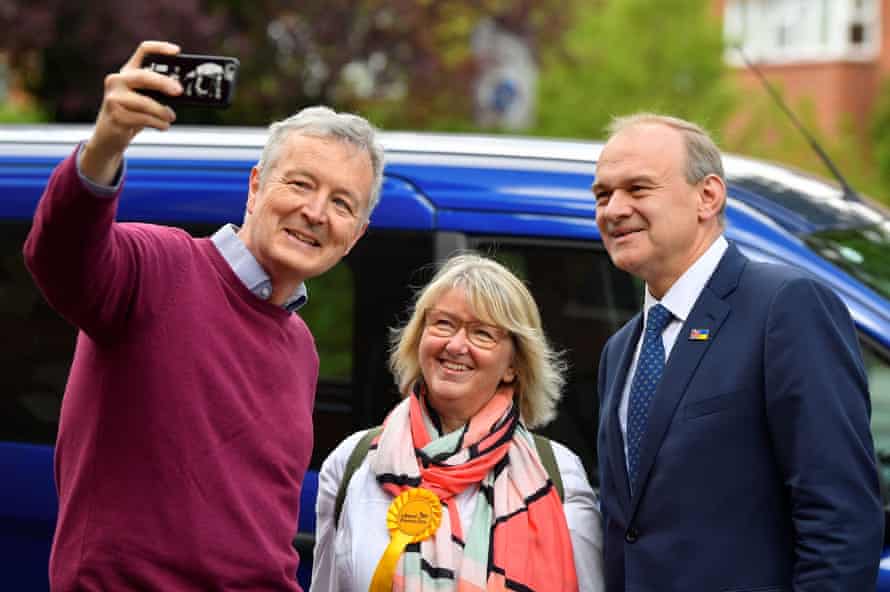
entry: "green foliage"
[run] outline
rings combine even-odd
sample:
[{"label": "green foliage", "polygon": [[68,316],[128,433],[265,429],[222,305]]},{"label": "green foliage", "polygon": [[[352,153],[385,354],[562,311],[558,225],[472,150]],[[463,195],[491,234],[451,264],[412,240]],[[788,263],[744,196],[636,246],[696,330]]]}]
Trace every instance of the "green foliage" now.
[{"label": "green foliage", "polygon": [[[885,80],[881,88],[880,94],[873,110],[870,133],[873,144],[873,152],[876,168],[876,175],[882,183],[884,188],[890,188],[890,80]],[[884,200],[890,204],[890,191],[887,191]]]},{"label": "green foliage", "polygon": [[[783,163],[812,173],[830,182],[834,181],[830,171],[807,140],[765,90],[761,91],[758,87],[753,87],[747,92],[745,108],[737,112],[730,128],[723,138],[722,147],[728,151]],[[819,126],[812,100],[806,99],[790,101],[780,87],[777,91],[805,128],[842,173],[847,181],[860,195],[887,203],[890,196],[886,190],[886,183],[882,183],[868,146],[857,131],[851,118],[842,122],[838,130],[828,133]]]},{"label": "green foliage", "polygon": [[119,69],[142,39],[165,39],[179,43],[185,52],[236,56],[242,65],[233,105],[223,112],[187,108],[177,113],[179,123],[211,123],[261,125],[289,115],[306,105],[321,104],[370,114],[384,128],[463,129],[473,118],[473,82],[478,68],[471,47],[471,35],[481,19],[490,18],[534,44],[549,45],[564,31],[570,18],[565,0],[307,0],[296,3],[288,0],[162,0],[134,5],[113,0],[96,0],[85,3],[66,3],[59,0],[8,0],[7,10],[0,11],[0,48],[23,79],[25,88],[55,121],[93,121],[101,100],[104,76]]},{"label": "green foliage", "polygon": [[604,127],[613,116],[645,111],[661,112],[693,120],[713,130],[721,128],[733,105],[732,87],[723,58],[722,28],[718,16],[712,13],[710,0],[666,0],[657,4],[647,0],[623,0],[583,5],[579,9],[563,46],[555,48],[544,56],[539,95],[538,120],[534,132],[543,135],[596,138],[602,137]]},{"label": "green foliage", "polygon": [[17,124],[22,123],[37,123],[47,121],[47,117],[45,113],[36,107],[28,106],[21,106],[6,102],[0,104],[0,123],[6,124],[11,123]]}]

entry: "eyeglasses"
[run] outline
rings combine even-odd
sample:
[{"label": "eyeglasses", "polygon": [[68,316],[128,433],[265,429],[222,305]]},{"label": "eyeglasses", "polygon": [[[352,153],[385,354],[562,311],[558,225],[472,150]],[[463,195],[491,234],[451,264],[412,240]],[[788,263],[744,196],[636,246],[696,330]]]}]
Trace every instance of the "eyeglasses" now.
[{"label": "eyeglasses", "polygon": [[431,309],[426,312],[424,319],[424,326],[430,334],[438,337],[447,338],[455,336],[461,328],[465,328],[466,339],[473,345],[483,349],[493,349],[509,334],[505,329],[479,321],[464,321],[450,314],[435,309]]}]

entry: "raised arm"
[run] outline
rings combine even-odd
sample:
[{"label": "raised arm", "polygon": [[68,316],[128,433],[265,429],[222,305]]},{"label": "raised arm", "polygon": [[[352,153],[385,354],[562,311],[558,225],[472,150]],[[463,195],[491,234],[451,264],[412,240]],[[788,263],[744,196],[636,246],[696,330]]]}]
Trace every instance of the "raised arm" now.
[{"label": "raised arm", "polygon": [[155,41],[144,41],[137,49],[120,71],[106,76],[103,99],[92,136],[85,144],[80,160],[80,170],[87,178],[100,185],[111,185],[122,163],[124,151],[136,135],[146,127],[167,130],[176,118],[173,110],[140,93],[136,89],[155,90],[176,96],[182,92],[181,84],[171,78],[140,68],[145,54],[156,53],[172,55],[179,53],[179,47],[170,43]]},{"label": "raised arm", "polygon": [[135,90],[141,88],[176,94],[181,92],[180,84],[164,76],[140,68],[143,56],[150,52],[174,54],[180,50],[176,45],[160,42],[143,42],[120,72],[106,77],[104,97],[92,136],[55,170],[38,205],[31,230],[24,246],[25,261],[36,282],[51,305],[71,322],[95,338],[105,338],[127,309],[137,282],[139,253],[146,246],[144,237],[138,232],[128,233],[116,231],[114,222],[124,151],[137,133],[146,127],[167,129],[175,118],[174,111]]}]

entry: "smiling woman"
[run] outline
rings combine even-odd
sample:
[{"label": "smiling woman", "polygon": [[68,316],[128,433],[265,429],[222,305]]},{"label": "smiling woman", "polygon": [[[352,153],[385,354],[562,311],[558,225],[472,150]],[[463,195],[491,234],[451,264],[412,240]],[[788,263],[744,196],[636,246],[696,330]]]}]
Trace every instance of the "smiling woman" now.
[{"label": "smiling woman", "polygon": [[425,327],[419,345],[419,356],[429,404],[438,414],[444,431],[451,432],[461,427],[492,398],[500,385],[508,385],[514,382],[516,375],[513,365],[514,349],[507,331],[479,320],[475,315],[464,288],[454,287],[445,292],[438,300],[435,309],[428,310],[425,316]]},{"label": "smiling woman", "polygon": [[[600,526],[594,496],[578,457],[561,445],[552,444],[565,494],[563,501],[555,489],[528,428],[552,420],[563,382],[564,365],[545,337],[536,303],[524,283],[498,262],[468,253],[450,259],[417,297],[409,322],[394,332],[391,366],[405,399],[388,415],[381,432],[371,440],[369,452],[350,479],[347,492],[359,486],[361,492],[346,496],[339,514],[334,494],[342,487],[346,462],[364,431],[349,437],[325,460],[320,473],[316,543],[312,590],[364,591],[382,578],[404,590],[473,588],[572,591],[602,590],[600,563]],[[417,547],[393,551],[388,547],[387,504],[406,495],[436,497],[448,507],[437,530]]]}]

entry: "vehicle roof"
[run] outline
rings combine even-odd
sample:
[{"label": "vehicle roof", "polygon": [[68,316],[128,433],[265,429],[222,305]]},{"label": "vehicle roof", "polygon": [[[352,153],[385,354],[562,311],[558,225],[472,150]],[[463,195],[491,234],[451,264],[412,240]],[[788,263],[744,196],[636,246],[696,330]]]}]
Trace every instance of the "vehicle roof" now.
[{"label": "vehicle roof", "polygon": [[[587,190],[595,172],[595,164],[603,147],[603,142],[509,136],[415,132],[381,132],[381,141],[387,153],[388,173],[399,176],[399,167],[430,165],[478,170],[497,169],[582,175],[585,179],[577,179],[579,192],[566,195],[558,191],[547,200],[552,204],[554,197],[590,199]],[[866,204],[846,199],[838,185],[790,167],[732,154],[723,154],[723,161],[731,195],[766,213],[778,223],[795,234],[806,234],[825,228],[861,226],[888,219],[886,213]],[[232,127],[178,126],[166,132],[147,130],[137,136],[128,152],[130,158],[256,162],[267,137],[267,129],[258,127]],[[22,156],[27,145],[27,155],[61,158],[78,142],[90,136],[91,125],[41,124],[0,126],[0,156]],[[461,209],[469,204],[455,202],[434,178],[424,185],[425,177],[412,168],[413,179],[437,206]],[[529,187],[520,187],[519,196],[537,192]],[[491,178],[468,180],[492,186]],[[498,197],[501,203],[510,198],[508,192]],[[465,196],[470,188],[461,186]],[[572,186],[562,181],[560,187]],[[477,188],[474,203],[479,201]],[[557,209],[554,215],[566,213]]]},{"label": "vehicle roof", "polygon": [[[381,141],[388,154],[412,153],[475,156],[491,156],[594,163],[601,149],[601,143],[524,137],[422,132],[380,132]],[[174,159],[199,158],[206,155],[205,149],[219,151],[236,160],[242,152],[255,158],[263,146],[268,134],[264,127],[212,127],[183,125],[164,132],[148,129],[136,136],[130,149],[134,156],[146,157],[161,156]],[[0,155],[20,154],[16,146],[29,145],[31,154],[56,156],[67,153],[71,146],[87,138],[91,132],[92,126],[76,124],[40,124],[36,125],[0,125]]]},{"label": "vehicle roof", "polygon": [[[396,155],[406,153],[524,158],[546,161],[562,161],[594,164],[604,145],[602,141],[561,139],[528,136],[402,131],[383,131],[379,135],[387,153]],[[135,137],[131,149],[137,156],[161,156],[174,159],[199,158],[207,154],[205,149],[218,150],[235,159],[242,153],[254,156],[262,149],[268,134],[266,127],[198,126],[182,125],[165,132],[147,129]],[[31,154],[54,155],[67,154],[70,147],[89,136],[93,126],[79,124],[0,124],[0,155],[21,155],[20,146],[29,145]],[[728,177],[762,174],[771,177],[780,177],[785,181],[799,183],[811,191],[821,192],[826,198],[835,197],[837,186],[815,176],[784,165],[728,153],[723,153],[724,166]]]}]

